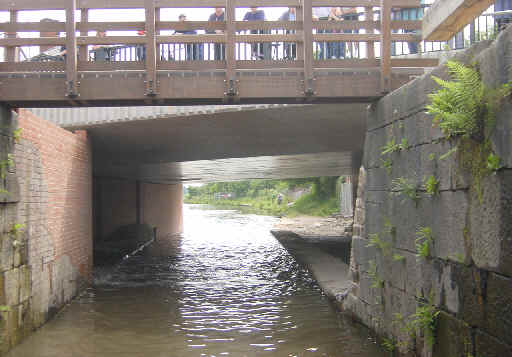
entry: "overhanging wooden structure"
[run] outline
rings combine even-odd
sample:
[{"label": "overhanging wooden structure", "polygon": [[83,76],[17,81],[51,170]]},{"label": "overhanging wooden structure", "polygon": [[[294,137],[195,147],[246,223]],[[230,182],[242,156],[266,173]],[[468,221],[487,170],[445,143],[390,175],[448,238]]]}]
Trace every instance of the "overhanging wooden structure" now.
[{"label": "overhanging wooden structure", "polygon": [[[418,36],[410,33],[394,34],[393,29],[420,29],[421,21],[391,21],[391,8],[420,6],[420,0],[112,0],[0,0],[0,10],[9,10],[11,22],[0,24],[0,29],[9,35],[0,42],[7,49],[5,61],[0,63],[0,102],[12,106],[84,106],[240,103],[355,102],[370,101],[408,82],[412,77],[422,73],[422,68],[438,65],[436,59],[390,59],[391,41],[419,41]],[[176,60],[162,59],[161,48],[178,44],[222,44],[225,49],[225,59]],[[192,21],[188,22],[160,21],[160,8],[225,7],[225,22]],[[297,21],[261,21],[245,22],[235,21],[235,8],[257,6],[265,7],[288,6],[297,8]],[[89,45],[126,45],[144,49],[144,56],[136,60],[94,62],[88,59]],[[279,58],[260,60],[240,58],[239,49],[240,44],[268,44],[273,47],[276,43],[296,45],[296,56],[292,58]],[[367,48],[365,58],[337,59],[319,59],[314,53],[314,43],[363,43]],[[66,46],[66,62],[20,62],[15,48],[46,45]],[[321,6],[365,7],[365,21],[313,21],[312,8]],[[112,9],[137,8],[145,9],[145,22],[88,22],[89,9]],[[66,11],[66,22],[21,23],[17,21],[17,12],[24,10],[44,10],[61,9]],[[198,30],[222,30],[221,34],[183,35],[167,35],[160,32],[170,30]],[[134,31],[134,36],[87,36],[87,32],[93,30]],[[16,32],[35,32],[44,36],[28,38],[17,38]],[[81,9],[81,22],[75,22],[76,11]],[[378,22],[375,17],[376,7],[380,7],[381,16]],[[136,36],[135,31],[145,30],[145,36]],[[375,48],[382,48],[380,57],[375,56]],[[246,30],[259,30],[263,33],[242,33]],[[57,37],[57,32],[65,32],[67,37]],[[268,33],[278,28],[280,33]]]}]

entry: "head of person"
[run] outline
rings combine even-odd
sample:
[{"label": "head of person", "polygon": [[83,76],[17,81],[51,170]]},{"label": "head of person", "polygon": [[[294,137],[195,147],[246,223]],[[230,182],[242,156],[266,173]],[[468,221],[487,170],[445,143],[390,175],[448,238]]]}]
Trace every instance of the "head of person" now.
[{"label": "head of person", "polygon": [[251,12],[257,12],[258,8],[258,7],[253,6],[250,8]]},{"label": "head of person", "polygon": [[[55,31],[51,31],[47,32],[41,32],[40,35],[42,37],[55,37],[59,36],[59,33]],[[48,18],[44,18],[40,20],[40,23],[58,23],[59,21],[54,19]]]},{"label": "head of person", "polygon": [[180,20],[178,21],[186,21],[186,15],[184,14],[180,14],[178,19]]},{"label": "head of person", "polygon": [[222,15],[223,11],[224,13],[224,8],[217,7],[216,9],[215,7],[215,14],[218,16]]},{"label": "head of person", "polygon": [[296,12],[296,11],[295,7],[289,7],[289,13],[295,14]]},{"label": "head of person", "polygon": [[96,37],[106,37],[106,31],[102,30],[98,30],[96,35],[98,36]]}]

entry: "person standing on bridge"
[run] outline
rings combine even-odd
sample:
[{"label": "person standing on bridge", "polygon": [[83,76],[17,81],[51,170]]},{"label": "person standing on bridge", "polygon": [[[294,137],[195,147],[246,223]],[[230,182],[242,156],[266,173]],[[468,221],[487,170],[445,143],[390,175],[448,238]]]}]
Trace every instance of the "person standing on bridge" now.
[{"label": "person standing on bridge", "polygon": [[[294,43],[285,43],[284,46],[284,55],[285,59],[290,60],[295,60],[296,58],[296,44]],[[289,9],[280,16],[279,21],[296,21],[296,9],[293,7],[289,7]],[[286,34],[292,34],[296,32],[293,30],[286,30]]]},{"label": "person standing on bridge", "polygon": [[[330,7],[314,7],[312,10],[313,16],[313,20],[317,21],[318,20],[322,21],[323,20],[328,20],[330,12]],[[328,54],[327,47],[328,46],[327,42],[320,42],[316,44],[316,50],[315,59],[326,59]],[[319,34],[324,33],[328,31],[319,29],[317,32]]]},{"label": "person standing on bridge", "polygon": [[[224,60],[225,58],[225,45],[222,43],[215,43],[214,46],[214,60]],[[215,13],[211,14],[208,20],[210,22],[224,22],[225,20],[225,13],[223,8],[215,8]],[[221,30],[215,29],[217,30],[210,30],[206,32],[212,34],[214,33],[219,34],[225,33]]]},{"label": "person standing on bridge", "polygon": [[[202,43],[186,43],[185,46],[185,61],[196,60],[202,60],[204,55],[203,50]],[[194,30],[176,30],[174,34],[196,35],[198,31]],[[186,22],[186,14],[179,14],[179,22]]]},{"label": "person standing on bridge", "polygon": [[[269,59],[270,51],[267,51],[268,43],[254,43],[251,45],[252,51],[252,57],[256,59]],[[258,10],[258,8],[253,6],[244,16],[243,21],[265,21],[266,19],[265,14],[263,10]],[[266,32],[263,30],[255,30],[250,31],[251,34],[263,34]]]}]

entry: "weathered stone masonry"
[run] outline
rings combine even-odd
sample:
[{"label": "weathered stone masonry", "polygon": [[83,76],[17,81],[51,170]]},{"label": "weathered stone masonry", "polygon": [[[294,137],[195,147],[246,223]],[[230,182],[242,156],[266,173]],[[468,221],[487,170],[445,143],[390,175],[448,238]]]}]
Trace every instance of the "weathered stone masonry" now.
[{"label": "weathered stone masonry", "polygon": [[[440,130],[432,127],[432,118],[424,112],[428,97],[437,87],[429,73],[385,97],[369,108],[368,127],[365,144],[363,167],[360,175],[352,251],[351,272],[354,286],[343,306],[382,337],[396,341],[401,352],[421,356],[459,357],[477,356],[484,357],[512,356],[512,101],[507,100],[498,116],[495,131],[491,140],[493,149],[501,159],[505,167],[483,179],[480,199],[471,174],[465,169],[460,152],[443,160],[439,158],[457,144],[455,140],[445,141]],[[493,88],[512,80],[512,27],[491,44],[483,43],[459,56],[458,60],[467,63],[478,62],[484,82]],[[428,297],[432,293],[435,306],[441,310],[433,351],[429,351],[422,337],[411,338],[402,328],[416,311],[420,298]],[[440,194],[431,197],[423,191],[417,205],[407,197],[390,195],[392,178],[404,177],[419,187],[429,175],[434,175],[440,182]],[[433,251],[428,259],[416,257],[415,234],[420,227],[431,227],[433,234]],[[382,147],[393,138],[399,144],[403,138],[407,139],[409,149],[382,156]],[[376,233],[393,248],[387,253],[369,243],[369,235]],[[448,80],[447,68],[440,66],[431,73]],[[389,158],[393,162],[389,174],[382,161]],[[382,281],[381,287],[370,287],[377,278]],[[404,258],[394,260],[394,253]]]},{"label": "weathered stone masonry", "polygon": [[[32,330],[40,326],[53,314],[76,295],[82,285],[90,279],[92,268],[92,160],[89,140],[84,133],[74,134],[36,117],[28,111],[22,109],[19,115],[12,114],[6,109],[2,109],[1,150],[2,160],[6,159],[7,153],[11,153],[14,163],[4,181],[8,194],[3,194],[0,207],[1,222],[0,303],[5,311],[0,312],[0,355],[11,348]],[[8,233],[16,223],[24,225],[23,232],[16,237]],[[18,124],[21,129],[21,138],[17,144],[13,137],[13,131]],[[23,244],[13,245],[15,239]]]}]

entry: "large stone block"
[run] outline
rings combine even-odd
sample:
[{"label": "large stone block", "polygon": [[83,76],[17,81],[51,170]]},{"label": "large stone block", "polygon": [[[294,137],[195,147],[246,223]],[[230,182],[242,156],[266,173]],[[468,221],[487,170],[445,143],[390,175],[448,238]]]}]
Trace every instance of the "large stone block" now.
[{"label": "large stone block", "polygon": [[19,299],[19,289],[20,285],[19,274],[19,268],[14,268],[3,273],[4,277],[5,301],[7,306],[13,306],[19,304],[20,300]]},{"label": "large stone block", "polygon": [[471,333],[471,327],[466,323],[445,312],[441,312],[438,317],[436,330],[435,343],[432,356],[435,357],[467,357],[472,354],[473,349],[473,345]]},{"label": "large stone block", "polygon": [[500,272],[512,277],[512,170],[505,170],[486,177],[482,181],[481,200],[477,191],[473,192],[470,210],[470,230],[472,246],[472,256],[475,263],[478,267]]},{"label": "large stone block", "polygon": [[494,273],[490,273],[487,282],[486,317],[487,321],[485,330],[494,336],[500,339],[505,343],[512,346],[512,278],[508,278]]},{"label": "large stone block", "polygon": [[475,336],[475,356],[496,357],[512,356],[512,345],[506,344],[501,340],[494,337],[480,330],[477,330]]},{"label": "large stone block", "polygon": [[9,235],[5,234],[0,234],[0,272],[6,271],[12,269],[13,265],[14,257],[14,251],[11,239]]}]

